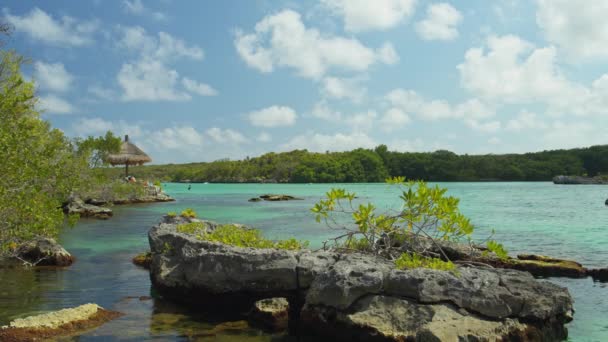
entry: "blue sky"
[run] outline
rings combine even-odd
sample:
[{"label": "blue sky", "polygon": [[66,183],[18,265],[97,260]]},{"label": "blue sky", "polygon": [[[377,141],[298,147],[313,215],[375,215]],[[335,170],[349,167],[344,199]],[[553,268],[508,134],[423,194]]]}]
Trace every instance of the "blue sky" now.
[{"label": "blue sky", "polygon": [[385,144],[395,151],[429,151],[443,149],[472,154],[524,152],[608,143],[608,20],[608,2],[577,0],[433,1],[413,0],[223,1],[131,0],[107,1],[17,1],[3,2],[1,16],[15,28],[8,45],[32,60],[23,73],[36,82],[43,116],[71,136],[100,135],[109,129],[120,135],[127,134],[159,163],[208,161],[304,148],[313,151],[339,151]]}]

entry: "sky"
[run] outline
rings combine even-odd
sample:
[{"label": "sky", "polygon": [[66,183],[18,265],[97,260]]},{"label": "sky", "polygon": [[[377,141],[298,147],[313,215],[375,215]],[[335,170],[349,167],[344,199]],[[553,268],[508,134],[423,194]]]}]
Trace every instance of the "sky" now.
[{"label": "sky", "polygon": [[232,0],[212,1],[160,0],[48,1],[8,0],[0,4],[2,19],[15,29],[7,45],[32,60],[23,70],[25,77],[36,83],[42,117],[71,137],[101,135],[110,130],[119,135],[129,134],[131,140],[151,155],[155,163],[181,163],[252,157],[266,153],[305,149],[318,152],[371,148],[383,143],[394,151],[432,151],[444,149],[467,154],[515,153],[608,144],[608,1],[566,0],[464,0],[456,1],[392,0]]}]

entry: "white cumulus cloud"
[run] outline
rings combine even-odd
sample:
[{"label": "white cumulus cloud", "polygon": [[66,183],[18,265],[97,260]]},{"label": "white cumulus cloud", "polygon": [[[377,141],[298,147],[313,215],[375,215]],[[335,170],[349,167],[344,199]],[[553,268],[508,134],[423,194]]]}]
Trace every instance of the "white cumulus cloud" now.
[{"label": "white cumulus cloud", "polygon": [[38,104],[38,109],[45,113],[54,114],[72,114],[75,110],[74,106],[67,101],[55,95],[49,94],[51,95],[41,96]]},{"label": "white cumulus cloud", "polygon": [[73,82],[74,78],[69,72],[67,72],[63,64],[59,63],[46,63],[38,61],[34,63],[34,77],[43,89],[53,91],[64,92],[68,90]]},{"label": "white cumulus cloud", "polygon": [[231,129],[222,129],[217,127],[213,127],[205,131],[206,135],[211,138],[214,142],[221,143],[240,144],[248,142],[248,140],[241,133]]},{"label": "white cumulus cloud", "polygon": [[60,18],[55,18],[46,12],[36,7],[28,13],[22,16],[14,15],[5,10],[5,20],[13,26],[16,31],[25,33],[33,39],[52,45],[61,46],[81,46],[93,43],[93,35],[99,28],[99,22],[95,20],[85,21],[76,19],[69,16],[63,16]]},{"label": "white cumulus cloud", "polygon": [[371,1],[367,0],[321,0],[322,5],[327,8],[335,14],[344,18],[345,28],[348,31],[357,32],[375,30],[385,30],[396,26],[407,19],[414,13],[416,0],[375,0]]},{"label": "white cumulus cloud", "polygon": [[565,51],[570,58],[576,61],[587,59],[600,59],[608,57],[608,16],[608,2],[604,1],[570,0],[537,0],[538,9],[536,15],[537,23],[544,33],[547,40]]},{"label": "white cumulus cloud", "polygon": [[280,146],[282,150],[306,149],[314,152],[337,151],[347,151],[359,148],[374,148],[377,144],[373,139],[366,134],[361,132],[356,132],[348,134],[341,133],[329,134],[324,134],[309,132],[304,134],[295,136],[286,143]]},{"label": "white cumulus cloud", "polygon": [[209,85],[204,83],[197,82],[186,77],[182,78],[182,84],[187,91],[203,96],[213,96],[217,95],[217,91]]},{"label": "white cumulus cloud", "polygon": [[366,70],[372,65],[379,62],[391,64],[395,62],[398,57],[390,45],[386,45],[377,50],[367,47],[355,38],[348,38],[327,34],[323,34],[315,28],[307,28],[302,21],[299,13],[291,10],[285,10],[278,13],[267,16],[257,23],[253,33],[245,33],[240,30],[236,32],[235,46],[239,55],[249,66],[262,72],[271,72],[277,67],[286,67],[294,69],[302,77],[317,79],[321,78],[330,69],[361,72]]},{"label": "white cumulus cloud", "polygon": [[439,3],[437,4],[432,4],[427,7],[427,15],[424,19],[416,24],[416,31],[421,38],[427,40],[452,40],[458,37],[459,33],[457,27],[462,21],[462,14],[454,7],[447,3]]},{"label": "white cumulus cloud", "polygon": [[296,112],[292,108],[285,106],[279,106],[275,105],[273,106],[250,112],[248,116],[249,121],[252,125],[262,127],[268,127],[291,126],[295,124],[297,116]]}]

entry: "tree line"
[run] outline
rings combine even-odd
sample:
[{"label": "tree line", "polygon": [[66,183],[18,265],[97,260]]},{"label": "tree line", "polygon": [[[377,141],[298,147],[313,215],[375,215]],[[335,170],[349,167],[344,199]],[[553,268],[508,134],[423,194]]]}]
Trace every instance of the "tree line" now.
[{"label": "tree line", "polygon": [[[267,153],[258,157],[232,161],[225,159],[212,162],[140,166],[133,168],[132,173],[140,178],[155,179],[170,182],[224,182],[228,183],[251,182],[328,183],[370,182],[383,182],[387,177],[403,176],[407,179],[430,181],[547,181],[560,174],[570,175],[593,176],[608,172],[608,145],[564,150],[555,150],[521,154],[460,155],[444,150],[429,152],[403,152],[389,151],[386,145],[380,145],[373,149],[356,149],[351,151],[318,153],[301,150],[279,153]],[[105,169],[110,176],[118,177],[120,170],[114,169]]]}]

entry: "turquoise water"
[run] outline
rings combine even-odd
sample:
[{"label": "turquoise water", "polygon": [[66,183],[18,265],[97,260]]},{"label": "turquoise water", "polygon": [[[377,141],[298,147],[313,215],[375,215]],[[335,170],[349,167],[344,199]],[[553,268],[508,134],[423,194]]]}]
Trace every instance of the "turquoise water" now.
[{"label": "turquoise water", "polygon": [[[290,340],[284,336],[267,334],[248,326],[246,322],[222,322],[218,317],[203,317],[158,299],[141,300],[137,297],[152,295],[147,272],[131,265],[130,258],[147,247],[147,231],[165,213],[191,207],[202,217],[221,222],[239,222],[260,228],[267,236],[275,238],[294,237],[310,241],[312,246],[318,246],[325,239],[336,234],[316,222],[308,210],[330,187],[343,187],[357,193],[360,201],[372,201],[380,208],[389,209],[398,205],[397,190],[381,184],[193,184],[190,191],[187,184],[166,184],[165,189],[177,202],[114,207],[115,217],[107,221],[83,220],[74,228],[63,232],[61,242],[78,260],[73,266],[64,270],[50,269],[28,270],[0,270],[0,325],[14,318],[48,310],[95,302],[107,308],[124,312],[125,316],[79,337],[77,341],[134,340],[194,340],[261,341]],[[604,204],[608,191],[607,186],[565,186],[542,183],[439,183],[449,189],[449,194],[461,198],[460,208],[475,223],[477,237],[486,237],[494,228],[497,240],[504,243],[512,255],[521,252],[541,254],[577,260],[589,267],[608,267],[608,209]],[[569,326],[571,341],[608,341],[608,289],[605,284],[586,279],[565,279],[552,278],[552,282],[568,287],[575,299],[575,319]],[[276,202],[246,202],[251,198],[265,193],[284,193],[304,198],[300,201]]]}]

